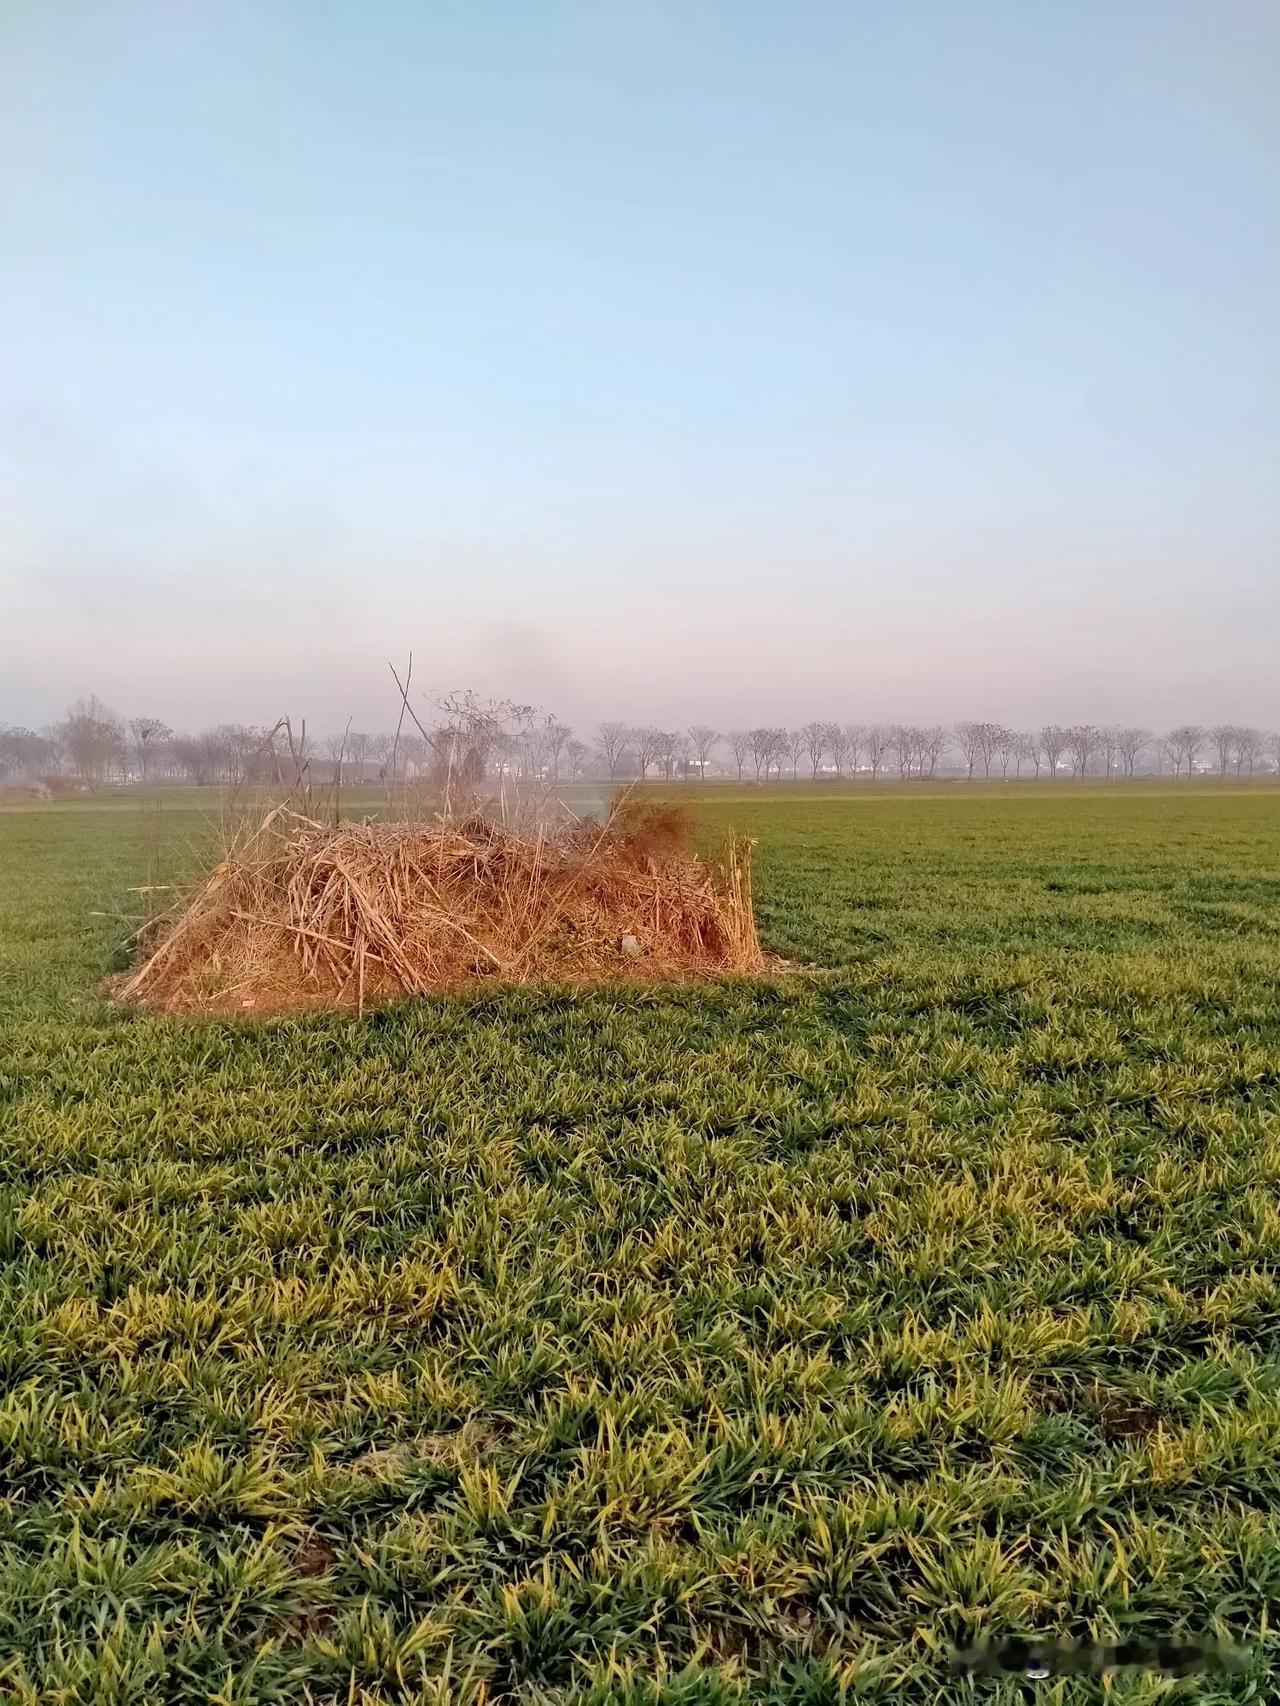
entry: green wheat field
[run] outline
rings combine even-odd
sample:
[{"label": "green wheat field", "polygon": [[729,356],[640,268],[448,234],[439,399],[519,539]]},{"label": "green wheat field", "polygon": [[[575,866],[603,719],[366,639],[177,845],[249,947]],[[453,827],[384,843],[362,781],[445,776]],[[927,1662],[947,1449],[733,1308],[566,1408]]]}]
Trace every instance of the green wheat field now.
[{"label": "green wheat field", "polygon": [[[733,826],[757,838],[758,913],[767,946],[810,969],[777,981],[630,992],[490,991],[349,1017],[195,1023],[114,1009],[101,996],[145,884],[175,881],[208,846],[207,816],[188,793],[159,804],[118,797],[0,811],[0,1700],[23,1702],[628,1702],[1270,1701],[1280,1687],[1280,1050],[1280,789],[1152,785],[705,790],[698,804],[709,837]],[[1240,1671],[1187,1678],[954,1679],[953,1647],[1012,1632],[1090,1638],[1222,1638],[1249,1649]]]}]

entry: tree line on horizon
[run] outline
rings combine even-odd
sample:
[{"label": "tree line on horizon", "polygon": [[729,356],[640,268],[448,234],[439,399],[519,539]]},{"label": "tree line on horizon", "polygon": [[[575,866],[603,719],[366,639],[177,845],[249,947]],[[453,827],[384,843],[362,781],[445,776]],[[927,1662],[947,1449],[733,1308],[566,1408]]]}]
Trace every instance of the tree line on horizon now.
[{"label": "tree line on horizon", "polygon": [[613,779],[618,779],[620,762],[632,753],[638,774],[652,762],[670,778],[674,756],[678,774],[685,774],[691,758],[698,774],[704,774],[712,752],[723,746],[731,755],[737,779],[797,779],[803,765],[812,777],[863,773],[921,779],[935,777],[958,754],[957,768],[970,779],[981,773],[983,779],[1059,774],[1066,767],[1075,778],[1099,774],[1131,777],[1138,773],[1145,756],[1172,767],[1173,774],[1191,774],[1203,753],[1212,749],[1220,774],[1252,775],[1261,761],[1280,769],[1280,736],[1233,723],[1206,728],[1186,723],[1161,736],[1141,727],[1049,724],[1035,731],[1015,730],[991,721],[963,721],[952,725],[868,724],[813,721],[793,729],[766,727],[723,732],[698,724],[676,734],[614,722],[597,725],[598,747]]},{"label": "tree line on horizon", "polygon": [[1280,736],[1241,724],[1182,724],[1162,735],[1143,727],[1079,724],[1018,731],[988,720],[926,725],[811,721],[793,729],[771,726],[723,731],[699,723],[677,731],[607,719],[596,725],[591,742],[580,739],[568,724],[535,708],[461,694],[436,700],[430,727],[410,712],[414,726],[376,734],[351,729],[316,740],[302,732],[227,722],[190,734],[176,732],[155,716],[119,717],[93,695],[75,702],[63,720],[39,731],[0,723],[0,785],[15,778],[52,789],[130,781],[234,785],[278,781],[302,769],[327,781],[398,780],[453,773],[475,783],[499,774],[544,780],[735,777],[738,781],[865,776],[922,779],[958,772],[969,779],[1128,777],[1143,773],[1253,776],[1260,766],[1280,771]]}]

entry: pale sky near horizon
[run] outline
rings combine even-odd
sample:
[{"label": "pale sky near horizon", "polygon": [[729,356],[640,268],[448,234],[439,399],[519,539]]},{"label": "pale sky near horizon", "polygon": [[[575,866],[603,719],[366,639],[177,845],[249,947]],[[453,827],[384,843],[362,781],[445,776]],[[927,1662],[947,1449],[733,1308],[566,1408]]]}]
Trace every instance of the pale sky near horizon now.
[{"label": "pale sky near horizon", "polygon": [[732,724],[827,718],[1280,722],[1280,7],[1271,0],[918,0],[830,3],[328,4],[258,0],[0,0],[0,721],[44,723],[81,692],[182,725],[306,715],[316,729],[394,720],[387,661],[414,649],[420,682],[528,697],[585,727],[599,718]]}]

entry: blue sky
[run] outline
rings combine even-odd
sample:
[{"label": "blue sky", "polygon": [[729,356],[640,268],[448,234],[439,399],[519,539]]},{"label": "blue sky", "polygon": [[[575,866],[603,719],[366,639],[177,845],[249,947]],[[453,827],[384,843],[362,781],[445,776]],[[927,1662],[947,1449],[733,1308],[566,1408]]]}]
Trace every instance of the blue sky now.
[{"label": "blue sky", "polygon": [[423,680],[528,695],[573,718],[797,722],[810,716],[1280,722],[1280,10],[1270,0],[989,3],[375,5],[0,0],[0,720],[47,720],[81,690],[180,723],[305,713],[318,725],[388,720],[386,660],[414,647]]}]

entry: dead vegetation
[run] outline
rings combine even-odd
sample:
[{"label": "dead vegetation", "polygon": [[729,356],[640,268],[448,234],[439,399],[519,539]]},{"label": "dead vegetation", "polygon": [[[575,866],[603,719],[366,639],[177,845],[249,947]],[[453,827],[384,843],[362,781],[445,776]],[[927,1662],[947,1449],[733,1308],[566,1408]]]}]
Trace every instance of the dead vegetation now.
[{"label": "dead vegetation", "polygon": [[323,823],[288,806],[277,806],[251,833],[242,836],[186,902],[140,932],[136,965],[115,983],[119,998],[173,1012],[285,1011],[314,1005],[354,1009],[404,996],[457,989],[486,978],[503,983],[542,982],[659,981],[763,969],[752,909],[749,842],[731,840],[720,865],[707,865],[690,851],[690,825],[677,811],[639,809],[624,801],[603,824],[575,821],[517,829],[476,815],[462,821]]}]

